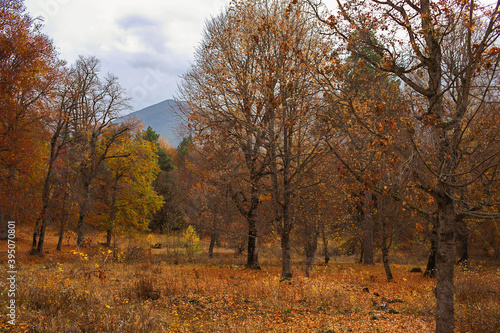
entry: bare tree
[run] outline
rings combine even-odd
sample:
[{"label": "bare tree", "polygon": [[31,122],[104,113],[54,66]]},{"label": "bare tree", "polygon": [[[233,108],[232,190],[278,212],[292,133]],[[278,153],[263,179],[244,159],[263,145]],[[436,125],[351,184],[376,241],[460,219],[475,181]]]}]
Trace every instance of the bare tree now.
[{"label": "bare tree", "polygon": [[93,57],[80,57],[69,71],[70,85],[67,108],[70,116],[69,130],[71,134],[71,149],[78,153],[73,155],[76,159],[81,188],[80,189],[79,216],[77,228],[77,245],[83,245],[86,218],[90,208],[92,187],[93,183],[105,159],[127,157],[109,154],[110,148],[118,138],[124,135],[130,130],[127,123],[123,123],[116,126],[111,126],[113,121],[119,117],[121,112],[128,107],[127,100],[124,91],[120,86],[116,77],[109,74],[103,79],[99,77],[100,67],[99,59]]}]

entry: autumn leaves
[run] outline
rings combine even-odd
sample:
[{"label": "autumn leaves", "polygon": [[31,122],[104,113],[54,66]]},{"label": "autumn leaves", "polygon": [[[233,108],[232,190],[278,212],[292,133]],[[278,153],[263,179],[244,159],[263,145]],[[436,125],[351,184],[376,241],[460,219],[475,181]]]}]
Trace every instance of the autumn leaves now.
[{"label": "autumn leaves", "polygon": [[148,217],[162,206],[162,198],[153,189],[152,184],[159,170],[156,144],[141,137],[138,124],[132,121],[118,122],[118,118],[127,107],[128,100],[116,77],[110,74],[102,76],[99,60],[94,57],[81,57],[71,66],[65,66],[58,58],[51,40],[40,32],[40,27],[25,11],[22,1],[2,2],[0,26],[0,42],[2,46],[0,54],[0,110],[1,114],[0,135],[0,211],[2,227],[9,220],[18,220],[20,225],[30,222],[34,225],[32,251],[43,255],[46,228],[53,220],[60,223],[60,236],[59,249],[65,230],[76,221],[77,243],[83,246],[86,225],[90,223],[110,231],[122,228],[146,229],[148,225]]},{"label": "autumn leaves", "polygon": [[[187,100],[190,108],[186,113],[197,144],[214,152],[222,150],[240,162],[237,173],[227,175],[234,188],[238,187],[240,212],[246,217],[250,231],[264,206],[279,236],[282,249],[282,278],[291,278],[290,251],[292,231],[305,222],[298,218],[306,200],[304,189],[332,182],[334,169],[348,175],[342,184],[362,224],[365,262],[372,262],[373,216],[380,222],[380,230],[387,230],[385,222],[395,211],[411,211],[424,217],[437,233],[437,258],[438,332],[453,332],[453,268],[456,256],[455,236],[464,220],[473,217],[498,217],[498,132],[484,125],[487,119],[498,119],[498,101],[493,83],[498,81],[496,40],[499,36],[499,4],[483,7],[472,1],[417,2],[337,1],[338,13],[325,15],[319,2],[247,1],[233,1],[225,12],[208,22],[202,43],[196,54],[196,61],[183,78],[181,97]],[[389,245],[387,235],[382,235],[383,253],[386,258]],[[311,227],[312,236],[305,239],[317,239],[318,225]],[[316,195],[315,200],[335,197],[326,190],[327,195]],[[251,200],[266,195],[269,202]],[[330,167],[330,177],[317,177],[323,174]],[[404,208],[396,206],[404,198]]]}]

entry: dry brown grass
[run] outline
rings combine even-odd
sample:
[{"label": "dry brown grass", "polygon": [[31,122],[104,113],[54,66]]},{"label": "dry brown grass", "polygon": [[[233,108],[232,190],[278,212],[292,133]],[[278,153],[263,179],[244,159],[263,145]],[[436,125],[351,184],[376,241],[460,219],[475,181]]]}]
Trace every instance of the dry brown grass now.
[{"label": "dry brown grass", "polygon": [[[95,244],[91,247],[72,253],[77,248],[65,247],[62,253],[52,251],[42,258],[29,256],[22,247],[18,252],[19,268],[18,331],[46,332],[334,332],[433,332],[435,311],[434,280],[424,278],[421,274],[409,273],[411,266],[398,264],[394,268],[395,281],[387,284],[382,266],[367,266],[358,264],[332,262],[327,266],[317,265],[306,279],[301,266],[295,266],[293,280],[280,282],[279,265],[264,266],[262,271],[247,270],[242,266],[243,258],[221,252],[209,261],[204,253],[184,261],[182,251],[167,249],[144,251],[142,260],[127,258],[124,252],[120,262],[111,260],[107,249]],[[498,332],[500,305],[500,272],[498,268],[483,269],[477,266],[473,272],[457,270],[456,297],[457,332]],[[393,311],[381,308],[384,303]],[[1,312],[4,319],[5,309],[3,305]],[[265,262],[273,261],[270,255]]]}]

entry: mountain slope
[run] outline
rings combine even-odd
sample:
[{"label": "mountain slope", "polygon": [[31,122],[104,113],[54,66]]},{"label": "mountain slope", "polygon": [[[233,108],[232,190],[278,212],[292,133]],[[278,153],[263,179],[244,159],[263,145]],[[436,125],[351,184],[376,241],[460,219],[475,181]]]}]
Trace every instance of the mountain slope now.
[{"label": "mountain slope", "polygon": [[169,144],[175,147],[179,144],[182,139],[177,136],[177,128],[181,121],[177,114],[180,104],[185,106],[185,102],[179,102],[169,99],[142,109],[131,113],[121,118],[124,120],[128,118],[133,117],[143,121],[145,130],[149,125]]}]

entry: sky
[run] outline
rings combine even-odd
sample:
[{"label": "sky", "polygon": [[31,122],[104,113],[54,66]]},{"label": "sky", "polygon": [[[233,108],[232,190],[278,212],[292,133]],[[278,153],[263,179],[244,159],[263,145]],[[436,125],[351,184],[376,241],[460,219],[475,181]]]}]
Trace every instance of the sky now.
[{"label": "sky", "polygon": [[103,74],[112,73],[117,76],[122,87],[126,89],[127,94],[131,99],[131,112],[176,97],[177,86],[180,82],[179,76],[186,72],[193,61],[194,49],[201,41],[203,28],[207,19],[220,13],[230,0],[25,0],[25,6],[32,17],[42,17],[44,21],[43,32],[52,38],[61,58],[71,64],[81,55],[88,56],[95,56],[100,59]]}]

